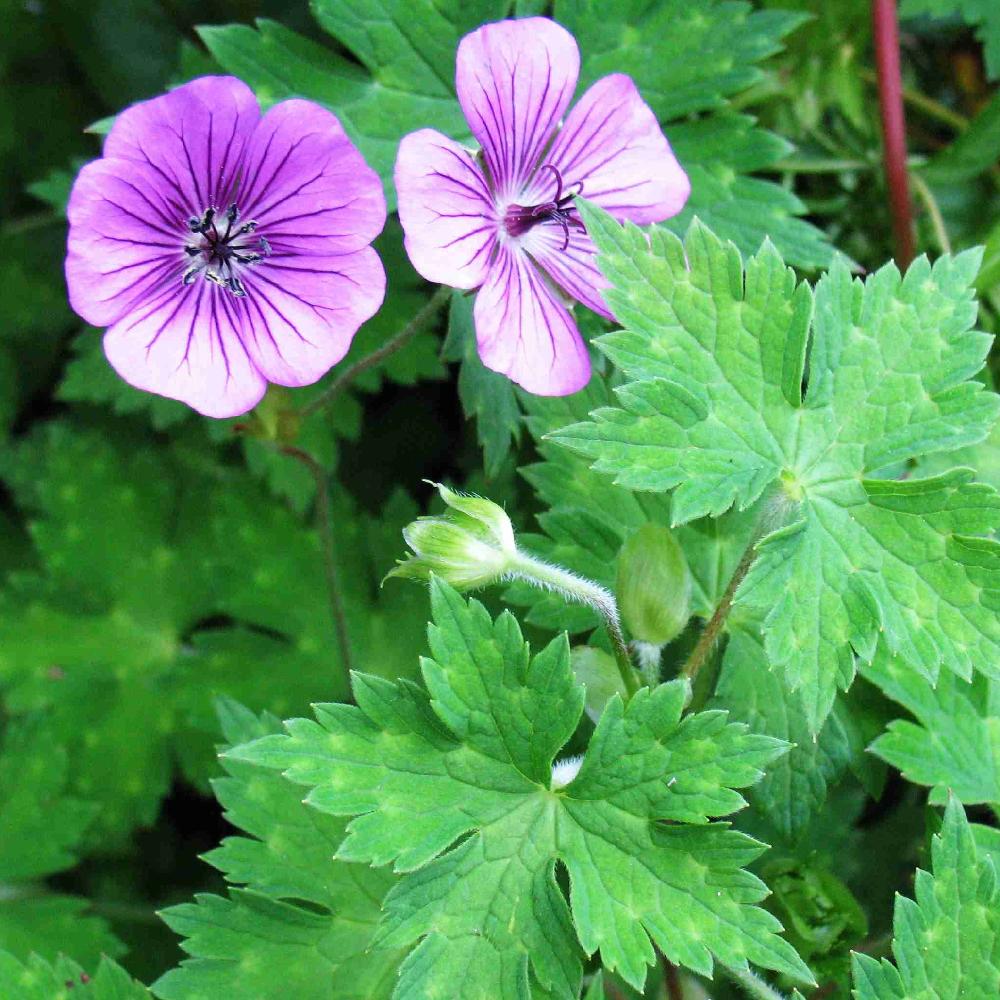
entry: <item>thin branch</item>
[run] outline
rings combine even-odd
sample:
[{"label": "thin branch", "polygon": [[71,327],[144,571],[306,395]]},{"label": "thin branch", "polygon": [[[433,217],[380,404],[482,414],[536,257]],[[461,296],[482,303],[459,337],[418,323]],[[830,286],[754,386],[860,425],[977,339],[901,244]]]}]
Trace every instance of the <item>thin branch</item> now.
[{"label": "thin branch", "polygon": [[937,242],[942,253],[952,254],[952,246],[939,205],[926,181],[919,174],[913,173],[911,177],[914,189],[921,200],[930,218]]},{"label": "thin branch", "polygon": [[358,360],[339,373],[322,393],[300,411],[301,418],[305,419],[324,407],[360,374],[378,364],[407,345],[417,333],[421,332],[436,315],[450,298],[451,290],[448,286],[440,286],[436,292],[401,330],[372,353]]},{"label": "thin branch", "polygon": [[[959,132],[964,131],[969,125],[969,119],[938,101],[918,91],[903,85],[901,91],[904,102],[922,111],[927,115]],[[867,82],[877,84],[878,80],[877,74],[867,69],[861,69],[861,75]]]},{"label": "thin branch", "polygon": [[756,545],[759,535],[755,532],[732,576],[718,605],[695,646],[681,670],[681,676],[687,678],[693,682],[697,674],[707,660],[722,630],[731,608],[736,591],[746,576],[756,556]]},{"label": "thin branch", "polygon": [[347,618],[336,559],[335,543],[330,516],[330,499],[326,473],[321,464],[309,453],[296,447],[286,446],[281,449],[283,453],[295,458],[308,468],[315,480],[316,492],[316,520],[322,546],[324,569],[332,619],[337,640],[345,679],[349,689],[351,672],[353,668]]},{"label": "thin branch", "polygon": [[872,11],[883,141],[883,159],[891,206],[896,260],[901,270],[905,270],[913,260],[915,250],[906,156],[905,116],[903,104],[896,0],[872,0]]}]

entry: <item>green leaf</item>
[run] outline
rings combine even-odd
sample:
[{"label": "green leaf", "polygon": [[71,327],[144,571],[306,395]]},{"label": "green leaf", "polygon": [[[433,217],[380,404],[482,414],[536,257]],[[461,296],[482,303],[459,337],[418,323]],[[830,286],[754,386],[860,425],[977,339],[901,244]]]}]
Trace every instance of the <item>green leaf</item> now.
[{"label": "green leaf", "polygon": [[448,335],[443,350],[445,360],[460,363],[458,386],[459,397],[466,417],[476,419],[477,437],[483,450],[485,471],[488,478],[494,478],[498,473],[513,444],[519,440],[522,415],[513,383],[503,375],[486,368],[479,358],[472,318],[473,298],[457,289],[453,294],[449,315]]},{"label": "green leaf", "polygon": [[[194,903],[171,907],[163,915],[170,927],[187,939],[181,945],[192,957],[160,978],[152,988],[158,997],[211,1000],[223,996],[239,1000],[286,995],[304,1000],[373,1000],[391,995],[401,954],[390,951],[368,952],[383,898],[394,881],[388,872],[332,859],[345,833],[345,822],[304,806],[299,790],[273,770],[223,757],[228,776],[212,782],[228,821],[251,836],[230,837],[204,858],[224,873],[228,881],[248,888],[230,890],[228,899],[202,893]],[[267,715],[259,718],[235,702],[225,701],[218,707],[229,744],[256,739],[279,730],[278,720]]]},{"label": "green leaf", "polygon": [[959,16],[968,24],[977,27],[976,35],[983,44],[988,75],[993,79],[1000,79],[1000,10],[993,0],[903,0],[900,10],[900,18],[909,18],[924,14],[937,19]]},{"label": "green leaf", "polygon": [[833,253],[825,234],[800,218],[806,208],[797,197],[774,182],[748,176],[785,158],[792,148],[785,140],[754,126],[754,119],[725,110],[725,99],[759,82],[765,74],[758,63],[781,49],[782,39],[806,19],[802,14],[785,11],[754,11],[748,3],[710,0],[696,4],[673,0],[652,4],[644,0],[623,0],[611,6],[598,0],[556,0],[555,16],[577,36],[583,59],[580,84],[584,86],[609,73],[625,72],[634,78],[642,94],[664,124],[665,132],[691,181],[692,191],[687,207],[667,225],[680,234],[696,216],[725,238],[733,240],[745,255],[755,252],[766,234],[789,262],[805,267],[828,266]]},{"label": "green leaf", "polygon": [[18,1000],[149,1000],[150,993],[110,959],[103,959],[94,975],[88,976],[81,967],[62,955],[51,964],[38,956],[32,956],[23,962],[0,950],[0,995]]},{"label": "green leaf", "polygon": [[969,287],[979,266],[976,251],[913,264],[903,279],[891,264],[860,283],[840,261],[818,282],[814,297],[767,244],[743,268],[737,250],[695,224],[683,243],[669,232],[622,228],[585,202],[581,208],[601,253],[600,264],[613,286],[605,295],[625,329],[600,339],[597,346],[632,380],[616,391],[618,407],[596,410],[591,421],[569,426],[549,436],[595,461],[594,467],[628,488],[673,492],[671,512],[675,524],[763,502],[762,527],[773,532],[759,543],[757,559],[737,595],[737,603],[763,616],[766,655],[801,692],[810,732],[817,733],[839,687],[847,688],[855,674],[854,651],[869,661],[878,638],[930,679],[940,666],[966,677],[974,668],[994,672],[1000,647],[996,592],[1000,585],[1000,547],[981,538],[1000,524],[1000,498],[965,469],[924,480],[895,481],[877,478],[889,466],[983,440],[997,418],[999,398],[970,378],[981,366],[991,339],[971,329],[976,313]]},{"label": "green leaf", "polygon": [[[615,590],[618,556],[623,544],[647,524],[670,525],[670,497],[627,489],[592,470],[585,458],[546,440],[546,436],[574,421],[585,419],[591,411],[608,404],[613,398],[605,382],[595,377],[584,391],[562,398],[523,397],[529,428],[543,461],[520,470],[533,487],[546,510],[537,519],[545,535],[519,534],[523,548]],[[711,616],[750,537],[757,511],[732,512],[719,519],[706,518],[679,527],[675,534],[685,554],[692,579],[691,612],[706,619]],[[527,621],[541,626],[578,632],[598,626],[599,620],[595,612],[523,583],[512,583],[505,592],[509,601],[530,607]]]},{"label": "green leaf", "polygon": [[881,650],[863,672],[890,697],[911,712],[917,721],[898,719],[890,723],[887,732],[872,744],[872,750],[903,773],[908,780],[932,787],[931,800],[943,804],[951,793],[966,805],[981,803],[1000,804],[1000,693],[995,682],[977,674],[971,682],[949,675],[942,675],[935,686],[909,669],[898,659]]},{"label": "green leaf", "polygon": [[929,181],[953,182],[967,180],[993,167],[1000,158],[1000,94],[993,97],[951,145],[931,159],[925,169]]},{"label": "green leaf", "polygon": [[97,808],[67,792],[67,754],[50,729],[39,717],[26,717],[7,725],[0,750],[0,948],[22,960],[34,953],[51,960],[66,952],[91,969],[103,954],[119,955],[124,949],[102,918],[89,914],[87,901],[50,891],[38,880],[72,867]]},{"label": "green leaf", "polygon": [[[401,967],[397,998],[443,994],[467,997],[527,997],[530,978],[555,997],[576,997],[581,977],[581,953],[600,950],[602,964],[640,987],[654,958],[651,939],[670,960],[709,975],[716,960],[737,968],[749,961],[810,981],[809,972],[777,933],[779,923],[755,905],[767,890],[742,868],[762,851],[760,843],[707,820],[741,808],[739,789],[760,780],[762,767],[782,752],[784,744],[726,722],[724,713],[709,712],[680,719],[687,688],[678,682],[639,692],[625,708],[617,697],[609,703],[581,763],[565,762],[557,771],[569,783],[553,782],[552,760],[578,725],[584,693],[573,681],[566,637],[557,639],[532,659],[509,612],[492,622],[484,608],[433,582],[432,657],[421,664],[429,695],[411,684],[355,675],[356,705],[317,705],[317,721],[287,722],[288,735],[265,738],[230,752],[236,758],[286,770],[288,778],[312,788],[306,801],[322,812],[353,817],[337,858],[376,865],[394,864],[403,876],[387,898],[376,945],[414,948]],[[569,907],[556,880],[557,862],[569,873]]]},{"label": "green leaf", "polygon": [[454,57],[459,39],[478,24],[503,18],[510,3],[505,0],[378,0],[361,8],[344,0],[313,0],[312,9],[319,23],[359,61],[353,62],[329,48],[307,40],[274,21],[258,20],[256,29],[241,25],[199,28],[200,37],[220,64],[252,86],[263,103],[270,104],[296,95],[316,101],[332,109],[367,161],[383,179],[390,210],[396,205],[392,174],[399,139],[414,128],[432,127],[455,137],[468,136],[468,129],[453,93]]},{"label": "green leaf", "polygon": [[914,901],[897,895],[894,915],[893,962],[855,953],[853,957],[854,993],[857,1000],[935,1000],[959,997],[988,997],[1000,994],[1000,895],[994,866],[978,855],[974,838],[961,806],[952,798],[946,808],[943,828],[932,840],[932,873],[917,870]]},{"label": "green leaf", "polygon": [[[41,570],[16,574],[0,596],[0,687],[8,714],[47,712],[57,741],[69,754],[71,790],[101,806],[91,837],[104,848],[136,825],[152,823],[178,760],[189,778],[203,784],[214,767],[214,694],[230,694],[258,710],[301,712],[319,693],[342,698],[348,691],[325,583],[322,552],[315,530],[265,493],[243,470],[205,462],[203,450],[156,447],[121,423],[88,428],[55,423],[25,438],[21,449],[6,456],[7,481],[28,518]],[[383,595],[378,586],[398,547],[399,530],[415,516],[413,501],[397,493],[376,518],[363,515],[339,489],[332,502],[334,532],[342,576],[351,654],[371,670],[395,677],[412,662],[411,650],[422,641],[426,617],[419,591]]]},{"label": "green leaf", "polygon": [[768,768],[766,776],[749,794],[751,805],[785,841],[795,842],[825,801],[828,787],[844,774],[851,755],[851,744],[842,719],[846,709],[838,705],[827,719],[816,739],[810,732],[800,693],[789,689],[784,669],[769,667],[761,639],[749,629],[733,627],[731,631],[711,707],[726,709],[733,719],[746,723],[753,731],[780,739],[792,745],[792,749]]}]

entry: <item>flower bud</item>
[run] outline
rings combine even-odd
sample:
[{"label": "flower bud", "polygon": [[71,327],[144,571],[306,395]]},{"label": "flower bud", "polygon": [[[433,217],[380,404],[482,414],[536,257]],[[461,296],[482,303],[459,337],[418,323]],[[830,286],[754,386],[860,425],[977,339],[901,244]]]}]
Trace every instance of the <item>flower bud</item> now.
[{"label": "flower bud", "polygon": [[626,541],[618,555],[617,594],[623,620],[632,636],[640,642],[661,646],[677,636],[689,620],[691,579],[683,552],[675,537],[666,527],[648,522]]},{"label": "flower bud", "polygon": [[450,509],[442,515],[418,518],[403,530],[403,536],[413,553],[386,576],[425,580],[434,574],[461,591],[492,584],[511,569],[516,550],[513,527],[505,512],[497,504],[479,497],[461,494],[439,484],[434,484]]}]

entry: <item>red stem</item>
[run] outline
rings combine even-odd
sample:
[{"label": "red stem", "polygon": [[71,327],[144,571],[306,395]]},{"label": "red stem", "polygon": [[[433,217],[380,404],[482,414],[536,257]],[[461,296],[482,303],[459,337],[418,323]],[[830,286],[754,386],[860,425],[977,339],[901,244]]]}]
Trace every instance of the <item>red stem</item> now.
[{"label": "red stem", "polygon": [[915,254],[912,213],[906,164],[906,148],[905,123],[900,66],[900,52],[896,6],[896,0],[872,0],[872,10],[883,142],[883,157],[892,213],[896,262],[902,270],[909,265]]}]

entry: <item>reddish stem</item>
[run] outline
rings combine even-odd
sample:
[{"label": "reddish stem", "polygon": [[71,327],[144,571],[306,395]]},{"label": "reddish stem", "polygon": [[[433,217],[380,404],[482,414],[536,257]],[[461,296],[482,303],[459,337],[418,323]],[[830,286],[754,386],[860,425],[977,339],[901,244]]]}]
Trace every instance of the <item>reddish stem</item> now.
[{"label": "reddish stem", "polygon": [[912,213],[906,164],[905,122],[900,65],[900,54],[896,0],[872,0],[872,10],[883,142],[883,157],[892,213],[896,262],[904,270],[913,259],[915,254]]}]

